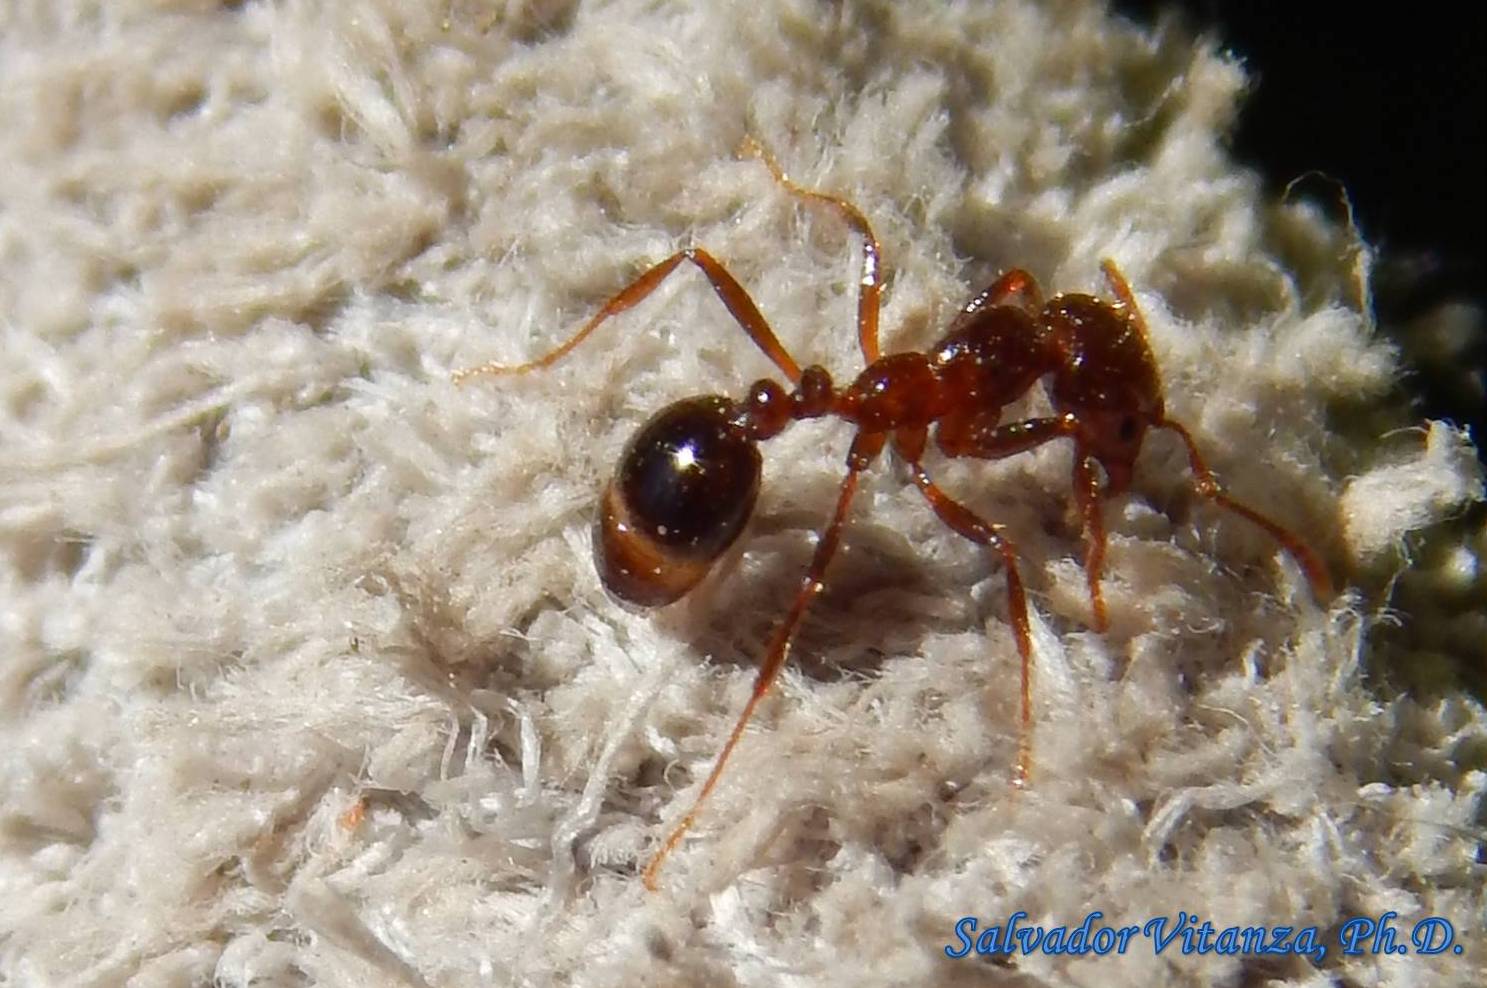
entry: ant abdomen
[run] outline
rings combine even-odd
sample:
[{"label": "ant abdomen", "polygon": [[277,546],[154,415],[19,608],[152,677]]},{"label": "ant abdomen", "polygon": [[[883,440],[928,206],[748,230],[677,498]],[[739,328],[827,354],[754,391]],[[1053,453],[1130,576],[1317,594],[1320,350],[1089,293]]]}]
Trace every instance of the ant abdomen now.
[{"label": "ant abdomen", "polygon": [[725,397],[705,396],[679,400],[653,416],[626,445],[614,477],[604,491],[594,539],[597,568],[605,586],[624,601],[649,608],[674,602],[699,583],[717,559],[737,540],[752,513],[760,482],[761,458],[754,441],[737,421],[736,406]]}]

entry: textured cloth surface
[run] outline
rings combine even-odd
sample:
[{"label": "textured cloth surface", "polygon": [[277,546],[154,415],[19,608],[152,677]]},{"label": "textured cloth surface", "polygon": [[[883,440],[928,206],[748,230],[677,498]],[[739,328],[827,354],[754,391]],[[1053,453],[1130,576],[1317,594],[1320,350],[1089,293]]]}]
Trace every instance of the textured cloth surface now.
[{"label": "textured cloth surface", "polygon": [[[1090,4],[729,3],[61,3],[6,4],[0,32],[0,980],[12,985],[518,985],[1475,984],[1483,962],[1480,806],[1487,735],[1481,706],[1459,694],[1399,699],[1364,682],[1372,638],[1388,607],[1410,533],[1435,529],[1482,494],[1473,453],[1455,429],[1378,412],[1400,374],[1367,314],[1369,252],[1305,203],[1271,201],[1222,149],[1246,81],[1236,63],[1172,28],[1143,33]],[[886,257],[885,348],[927,347],[962,302],[1004,267],[1027,267],[1052,291],[1104,292],[1098,262],[1117,260],[1144,308],[1171,416],[1187,424],[1232,494],[1303,533],[1349,590],[1319,605],[1292,562],[1257,528],[1198,499],[1174,437],[1149,437],[1131,490],[1107,503],[1109,633],[1092,632],[1067,443],[991,463],[930,461],[942,483],[1015,538],[1033,603],[1036,645],[1032,784],[1015,792],[1018,675],[1000,562],[939,524],[889,457],[866,478],[826,593],[697,827],[647,894],[636,869],[689,804],[749,692],[756,664],[828,514],[851,434],[842,422],[804,422],[769,442],[757,518],[739,547],[692,597],[653,614],[623,609],[598,584],[589,550],[596,496],[627,438],[652,410],[689,393],[739,394],[772,369],[689,268],[545,373],[453,386],[451,368],[540,355],[649,264],[686,245],[706,245],[747,287],[793,353],[847,381],[862,365],[852,328],[860,245],[833,213],[804,207],[735,147],[753,133],[800,183],[850,197],[874,223]],[[1317,926],[1325,959],[1182,953],[1138,941],[1124,954],[948,958],[958,919],[1072,926],[1096,909],[1115,927],[1185,912],[1222,926]],[[1338,924],[1387,911],[1454,922],[1465,953],[1342,957]],[[1481,534],[1436,553],[1435,599],[1480,593]],[[1047,410],[1037,391],[1011,413]]]}]

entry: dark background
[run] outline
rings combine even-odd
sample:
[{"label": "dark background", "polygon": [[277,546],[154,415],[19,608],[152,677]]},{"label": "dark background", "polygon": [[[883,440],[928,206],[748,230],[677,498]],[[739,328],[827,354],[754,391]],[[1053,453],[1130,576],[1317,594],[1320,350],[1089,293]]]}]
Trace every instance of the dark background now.
[{"label": "dark background", "polygon": [[[1481,390],[1487,371],[1487,341],[1479,308],[1474,330],[1459,328],[1450,347],[1421,327],[1422,317],[1447,302],[1487,303],[1487,48],[1487,3],[1416,3],[1375,7],[1314,2],[1283,4],[1195,0],[1163,3],[1117,0],[1115,10],[1145,25],[1174,14],[1191,30],[1213,37],[1245,64],[1252,86],[1231,145],[1237,158],[1264,174],[1270,191],[1279,197],[1290,180],[1317,170],[1343,183],[1365,240],[1382,251],[1374,282],[1376,310],[1383,328],[1396,336],[1414,371],[1408,383],[1421,414],[1470,425],[1480,453],[1487,438],[1487,405]],[[1320,199],[1326,186],[1312,182],[1309,192]]]}]

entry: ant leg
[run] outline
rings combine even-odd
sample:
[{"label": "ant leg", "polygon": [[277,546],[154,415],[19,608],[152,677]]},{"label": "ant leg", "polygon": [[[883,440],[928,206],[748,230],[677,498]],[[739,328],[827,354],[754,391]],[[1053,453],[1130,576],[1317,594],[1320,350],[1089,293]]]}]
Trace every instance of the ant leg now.
[{"label": "ant leg", "polygon": [[569,339],[538,359],[520,364],[506,365],[494,362],[456,371],[451,376],[456,384],[474,377],[519,374],[550,366],[575,348],[606,320],[635,306],[649,296],[682,261],[690,261],[702,271],[734,319],[765,355],[794,383],[798,383],[801,373],[799,366],[782,345],[753,301],[742,286],[711,254],[700,248],[689,248],[676,253],[652,267],[616,294]]},{"label": "ant leg", "polygon": [[1104,633],[1108,627],[1108,612],[1101,587],[1101,578],[1107,546],[1106,533],[1101,512],[1101,489],[1098,475],[1094,469],[1094,461],[1080,450],[1076,450],[1074,469],[1074,489],[1082,513],[1086,542],[1085,568],[1094,619],[1094,630]]},{"label": "ant leg", "polygon": [[857,322],[860,347],[866,363],[875,363],[881,355],[879,340],[879,322],[882,278],[881,273],[881,247],[866,217],[856,206],[842,198],[802,187],[789,179],[773,156],[752,136],[745,136],[739,147],[739,153],[758,158],[765,164],[776,181],[796,196],[836,209],[847,224],[863,238],[863,260],[859,286]]},{"label": "ant leg", "polygon": [[1009,611],[1021,665],[1020,730],[1014,783],[1020,788],[1026,785],[1030,777],[1032,720],[1031,703],[1031,628],[1027,601],[1014,546],[1006,535],[1004,526],[987,522],[948,495],[934,483],[916,457],[908,462],[912,478],[938,517],[956,532],[976,543],[993,548],[1001,555],[1006,571]]},{"label": "ant leg", "polygon": [[1319,603],[1327,603],[1333,594],[1333,585],[1326,566],[1310,547],[1292,532],[1257,511],[1226,495],[1202,458],[1191,435],[1184,426],[1164,418],[1156,424],[1179,435],[1186,448],[1197,492],[1226,509],[1245,518],[1264,530],[1296,561],[1308,578],[1313,594]]},{"label": "ant leg", "polygon": [[[975,420],[961,421],[949,418],[942,421],[936,437],[940,447],[948,456],[969,456],[986,459],[1004,458],[1065,436],[1074,436],[1077,426],[1075,419],[1067,416],[1032,419],[977,431]],[[1102,491],[1093,460],[1080,449],[1076,449],[1074,469],[1074,489],[1081,513],[1086,541],[1085,569],[1096,631],[1103,632],[1108,629],[1108,612],[1100,585],[1107,548],[1107,539],[1101,511]]]},{"label": "ant leg", "polygon": [[950,331],[957,329],[967,320],[987,308],[998,306],[1014,296],[1021,296],[1026,309],[1035,312],[1043,307],[1044,301],[1040,286],[1032,274],[1021,268],[1006,271],[990,285],[971,299],[951,323]]},{"label": "ant leg", "polygon": [[995,426],[997,411],[987,416],[976,414],[966,417],[948,416],[940,421],[936,431],[936,442],[945,454],[952,457],[967,456],[984,459],[1001,459],[1074,433],[1077,423],[1068,415],[1052,418],[1037,418]]},{"label": "ant leg", "polygon": [[[1198,492],[1224,508],[1247,519],[1264,530],[1291,555],[1306,574],[1314,595],[1320,603],[1330,600],[1333,590],[1331,578],[1324,563],[1297,535],[1244,504],[1226,495],[1202,458],[1190,433],[1181,424],[1161,417],[1154,425],[1175,432],[1185,445]],[[1100,265],[1113,293],[1124,308],[1131,323],[1145,337],[1146,331],[1145,322],[1128,283],[1113,261],[1106,258]]]},{"label": "ant leg", "polygon": [[1032,273],[1021,268],[1013,268],[991,283],[961,309],[969,314],[1001,304],[1016,295],[1022,296],[1024,305],[1032,310],[1042,308],[1042,289],[1038,285],[1038,278],[1032,277]]},{"label": "ant leg", "polygon": [[1032,763],[1032,623],[1028,617],[1028,594],[1023,590],[1022,573],[1017,566],[1017,550],[1005,534],[1005,527],[985,521],[968,507],[944,492],[929,476],[920,460],[925,450],[925,429],[900,429],[894,436],[894,447],[907,463],[916,486],[943,523],[980,546],[989,546],[1002,554],[1002,562],[1007,568],[1007,610],[1013,620],[1013,636],[1017,641],[1017,653],[1022,659],[1022,730],[1017,737],[1017,773],[1014,780],[1019,788],[1027,785],[1029,768]]},{"label": "ant leg", "polygon": [[834,511],[817,545],[809,567],[786,617],[775,631],[756,678],[752,694],[691,807],[642,871],[643,882],[649,890],[656,891],[659,868],[695,822],[703,805],[714,789],[733,751],[740,740],[758,705],[774,683],[788,655],[794,637],[811,603],[823,590],[825,572],[837,549],[843,525],[857,488],[860,474],[878,455],[885,442],[885,435],[859,433],[849,453],[847,473],[842,482]]}]

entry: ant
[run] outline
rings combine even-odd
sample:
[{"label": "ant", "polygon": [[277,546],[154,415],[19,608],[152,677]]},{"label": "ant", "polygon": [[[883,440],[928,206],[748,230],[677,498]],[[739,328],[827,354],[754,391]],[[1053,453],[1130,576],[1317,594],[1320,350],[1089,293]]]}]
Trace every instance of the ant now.
[{"label": "ant", "polygon": [[[931,427],[937,447],[947,456],[998,460],[1065,437],[1074,443],[1073,485],[1087,541],[1084,562],[1096,631],[1109,625],[1100,581],[1107,548],[1101,500],[1128,487],[1146,432],[1161,428],[1175,433],[1185,446],[1197,493],[1262,528],[1300,565],[1318,601],[1331,599],[1332,583],[1324,563],[1296,534],[1224,493],[1185,427],[1166,416],[1159,376],[1140,311],[1126,279],[1109,259],[1101,267],[1114,301],[1069,292],[1045,300],[1034,276],[1020,268],[1006,272],[968,302],[952,320],[944,337],[926,351],[881,354],[878,335],[881,290],[880,245],[862,211],[843,198],[796,185],[758,143],[747,137],[739,150],[762,161],[779,184],[798,198],[833,209],[864,241],[856,322],[865,368],[850,385],[838,388],[822,366],[799,367],[745,290],[715,257],[697,246],[673,253],[622,289],[565,342],[538,359],[518,365],[487,364],[458,371],[453,379],[525,373],[551,366],[589,337],[603,322],[639,304],[685,261],[699,268],[735,321],[789,382],[790,390],[770,378],[756,381],[741,401],[714,394],[683,399],[659,411],[631,438],[602,496],[594,540],[596,566],[607,589],[629,603],[650,608],[675,602],[694,587],[740,535],[754,507],[762,473],[758,445],[796,421],[834,415],[856,427],[834,509],[785,618],[774,631],[749,699],[694,802],[642,871],[644,885],[654,892],[660,867],[695,822],[756,709],[775,682],[810,604],[821,592],[862,474],[890,442],[933,512],[955,532],[998,553],[1004,563],[1012,628],[1020,660],[1020,730],[1014,785],[1026,786],[1031,762],[1031,639],[1029,611],[1015,546],[1002,525],[987,521],[939,488],[923,464]],[[1054,415],[1003,424],[1002,411],[1045,377]]]}]

